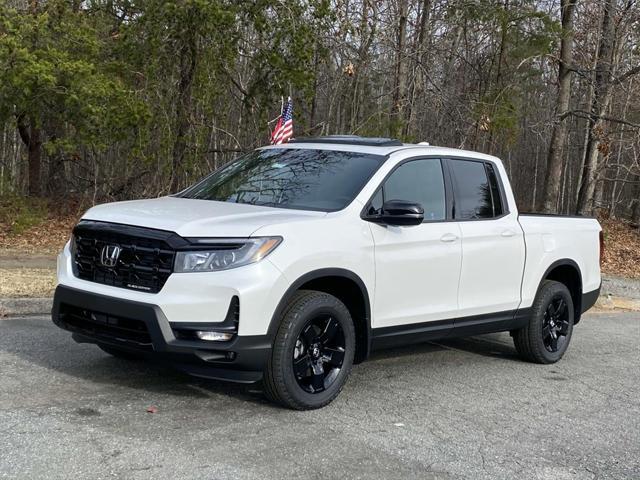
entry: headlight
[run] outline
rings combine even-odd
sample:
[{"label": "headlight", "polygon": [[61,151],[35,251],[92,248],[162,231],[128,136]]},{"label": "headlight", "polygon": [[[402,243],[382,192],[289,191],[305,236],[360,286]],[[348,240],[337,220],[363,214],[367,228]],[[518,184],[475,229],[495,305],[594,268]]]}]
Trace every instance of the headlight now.
[{"label": "headlight", "polygon": [[177,252],[174,271],[178,273],[193,272],[206,272],[230,269],[257,262],[265,257],[281,243],[282,237],[258,237],[246,239],[191,239],[197,244],[203,244],[203,250],[185,251]]}]

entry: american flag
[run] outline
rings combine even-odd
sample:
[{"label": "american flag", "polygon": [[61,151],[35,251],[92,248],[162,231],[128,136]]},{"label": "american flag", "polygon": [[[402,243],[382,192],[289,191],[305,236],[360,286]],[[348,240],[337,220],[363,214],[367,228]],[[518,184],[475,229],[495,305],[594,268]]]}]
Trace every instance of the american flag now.
[{"label": "american flag", "polygon": [[271,144],[279,145],[287,142],[292,137],[293,131],[293,110],[291,97],[289,97],[284,107],[271,136]]}]

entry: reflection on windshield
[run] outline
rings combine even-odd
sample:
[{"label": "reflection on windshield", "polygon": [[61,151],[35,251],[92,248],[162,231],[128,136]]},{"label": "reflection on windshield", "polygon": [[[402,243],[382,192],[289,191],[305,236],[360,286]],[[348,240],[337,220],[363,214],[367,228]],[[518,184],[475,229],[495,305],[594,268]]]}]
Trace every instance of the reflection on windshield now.
[{"label": "reflection on windshield", "polygon": [[277,207],[329,211],[335,211],[343,208],[350,203],[385,158],[381,156],[339,151],[303,149],[267,149],[253,152],[234,161],[185,191],[181,196],[187,198],[212,200]]}]

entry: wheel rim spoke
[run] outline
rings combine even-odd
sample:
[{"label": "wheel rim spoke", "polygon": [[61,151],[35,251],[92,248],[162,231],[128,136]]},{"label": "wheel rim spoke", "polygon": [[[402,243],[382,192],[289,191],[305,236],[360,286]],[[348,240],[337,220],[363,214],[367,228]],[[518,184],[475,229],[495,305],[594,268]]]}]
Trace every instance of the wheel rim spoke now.
[{"label": "wheel rim spoke", "polygon": [[327,356],[329,357],[326,363],[332,366],[337,367],[341,367],[344,359],[345,353],[344,349],[340,348],[335,349],[327,348],[324,351]]},{"label": "wheel rim spoke", "polygon": [[327,322],[326,326],[319,338],[320,342],[324,345],[326,345],[334,339],[337,333],[339,328],[340,328],[338,322],[334,319],[330,317]]},{"label": "wheel rim spoke", "polygon": [[544,312],[544,316],[542,322],[542,341],[546,350],[554,354],[564,347],[567,341],[567,336],[570,331],[570,318],[567,300],[564,296],[557,294],[551,299]]},{"label": "wheel rim spoke", "polygon": [[298,360],[294,360],[293,367],[294,365],[294,373],[299,377],[303,377],[307,376],[310,366],[310,361],[309,356],[306,354]]},{"label": "wheel rim spoke", "polygon": [[313,324],[309,324],[304,328],[301,336],[303,338],[307,345],[307,347],[313,343],[316,337],[316,333],[314,329]]},{"label": "wheel rim spoke", "polygon": [[323,367],[319,363],[313,364],[313,372],[311,385],[315,394],[325,389],[324,382],[325,377]]},{"label": "wheel rim spoke", "polygon": [[294,375],[299,386],[308,393],[315,394],[323,391],[330,387],[340,375],[346,354],[345,349],[345,335],[339,320],[329,315],[323,314],[309,320],[298,336],[292,357],[292,364]]},{"label": "wheel rim spoke", "polygon": [[566,340],[566,336],[562,335],[559,334],[556,338],[557,338],[556,345],[557,349],[562,348]]},{"label": "wheel rim spoke", "polygon": [[559,332],[560,335],[566,336],[568,332],[569,328],[569,321],[567,320],[562,320],[561,325]]}]

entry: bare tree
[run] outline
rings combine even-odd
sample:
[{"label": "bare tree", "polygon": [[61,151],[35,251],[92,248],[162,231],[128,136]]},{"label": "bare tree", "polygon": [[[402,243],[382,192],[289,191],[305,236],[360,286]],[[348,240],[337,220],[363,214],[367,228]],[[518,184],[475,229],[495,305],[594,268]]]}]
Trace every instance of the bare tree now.
[{"label": "bare tree", "polygon": [[589,130],[583,168],[582,180],[579,190],[576,211],[581,214],[590,215],[595,207],[594,200],[598,171],[598,163],[601,145],[606,135],[606,126],[603,118],[607,111],[611,98],[612,75],[615,37],[614,21],[613,17],[615,4],[613,0],[604,0],[603,5],[603,13],[601,27],[601,33],[594,79],[594,94],[588,121]]},{"label": "bare tree", "polygon": [[561,182],[561,174],[566,157],[562,152],[567,141],[568,125],[568,114],[571,95],[572,60],[573,54],[573,17],[576,4],[575,0],[561,0],[561,14],[562,32],[558,76],[558,93],[556,102],[554,123],[547,158],[547,173],[545,181],[541,209],[546,212],[556,212]]}]

